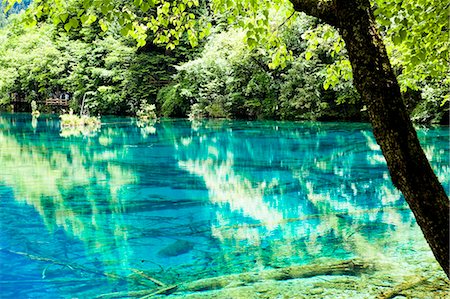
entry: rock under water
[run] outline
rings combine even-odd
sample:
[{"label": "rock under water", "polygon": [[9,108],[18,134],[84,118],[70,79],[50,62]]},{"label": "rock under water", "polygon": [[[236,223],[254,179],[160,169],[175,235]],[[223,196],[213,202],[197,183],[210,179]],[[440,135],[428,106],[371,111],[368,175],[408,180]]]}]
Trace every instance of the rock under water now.
[{"label": "rock under water", "polygon": [[159,256],[164,257],[173,257],[178,256],[182,254],[184,254],[192,250],[194,246],[194,243],[183,240],[178,240],[173,243],[161,249],[158,253]]}]

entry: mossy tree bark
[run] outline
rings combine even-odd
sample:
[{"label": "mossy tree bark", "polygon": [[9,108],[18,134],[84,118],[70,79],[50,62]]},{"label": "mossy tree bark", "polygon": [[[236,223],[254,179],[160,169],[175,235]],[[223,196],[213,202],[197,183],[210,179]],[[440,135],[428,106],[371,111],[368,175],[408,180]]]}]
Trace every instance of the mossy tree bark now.
[{"label": "mossy tree bark", "polygon": [[394,185],[402,192],[437,260],[445,272],[449,277],[449,200],[443,188],[432,169],[422,149],[402,98],[399,86],[390,64],[384,44],[381,38],[368,0],[290,0],[294,5],[295,9],[319,18],[337,28],[344,39],[352,67],[355,86],[361,95],[366,105],[376,141],[380,146],[386,161]]}]

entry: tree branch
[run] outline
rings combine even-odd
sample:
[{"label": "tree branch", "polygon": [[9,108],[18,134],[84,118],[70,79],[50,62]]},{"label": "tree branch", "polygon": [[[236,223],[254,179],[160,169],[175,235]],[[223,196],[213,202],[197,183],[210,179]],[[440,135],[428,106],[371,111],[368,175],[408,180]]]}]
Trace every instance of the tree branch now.
[{"label": "tree branch", "polygon": [[284,21],[283,22],[283,23],[278,26],[278,29],[285,25],[288,20],[292,18],[292,17],[295,13],[297,11],[293,11],[291,15]]},{"label": "tree branch", "polygon": [[335,10],[335,0],[290,0],[294,7],[295,11],[303,12],[311,16],[316,17],[337,28],[338,26],[337,16]]}]

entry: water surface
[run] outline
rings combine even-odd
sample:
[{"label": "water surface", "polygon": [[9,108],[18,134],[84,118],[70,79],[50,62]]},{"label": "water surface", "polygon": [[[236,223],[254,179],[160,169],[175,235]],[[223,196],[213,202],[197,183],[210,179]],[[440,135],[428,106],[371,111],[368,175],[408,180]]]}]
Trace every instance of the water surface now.
[{"label": "water surface", "polygon": [[[36,120],[25,114],[2,114],[0,121],[0,298],[90,298],[109,292],[146,289],[155,285],[143,281],[141,271],[168,284],[249,271],[255,271],[334,260],[359,259],[381,261],[395,260],[399,267],[418,270],[414,258],[424,256],[424,266],[438,269],[414,219],[403,198],[390,181],[386,165],[367,123],[270,122],[162,120],[152,125],[142,125],[129,118],[104,118],[99,132],[77,131],[61,132],[58,117],[42,116]],[[433,127],[419,130],[419,136],[433,167],[447,190],[450,182],[449,153],[449,132],[447,127]]]}]

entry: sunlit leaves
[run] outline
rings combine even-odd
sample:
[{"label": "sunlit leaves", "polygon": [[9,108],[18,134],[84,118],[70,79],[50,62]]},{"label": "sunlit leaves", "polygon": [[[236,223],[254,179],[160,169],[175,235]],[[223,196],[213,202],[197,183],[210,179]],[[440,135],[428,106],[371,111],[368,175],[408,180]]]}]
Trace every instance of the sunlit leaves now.
[{"label": "sunlit leaves", "polygon": [[426,0],[406,0],[402,1],[388,0],[375,0],[377,6],[375,13],[377,20],[386,34],[386,41],[392,64],[401,69],[401,73],[398,78],[403,90],[407,88],[418,89],[420,82],[433,78],[440,81],[448,71],[449,40],[448,35],[448,21],[450,5],[449,1]]},{"label": "sunlit leaves", "polygon": [[[307,44],[299,37],[308,28],[315,26],[316,22],[310,18],[298,18],[292,26],[285,27],[281,35],[282,40],[280,52],[269,51],[257,44],[253,47],[241,41],[254,37],[242,28],[228,28],[211,36],[206,43],[200,57],[183,64],[174,80],[175,84],[164,89],[161,93],[162,110],[164,115],[175,115],[176,111],[185,111],[194,103],[190,112],[200,110],[203,116],[214,117],[235,117],[297,119],[312,119],[329,115],[335,105],[333,101],[338,98],[341,103],[354,103],[358,98],[351,85],[341,80],[332,92],[323,89],[327,64],[331,63],[330,59],[324,55],[313,55],[309,62],[302,58]],[[339,74],[335,77],[339,80],[343,77]],[[290,55],[293,59],[287,60]]]},{"label": "sunlit leaves", "polygon": [[81,16],[80,19],[83,25],[89,26],[90,25],[96,21],[97,19],[98,18],[94,15],[85,15],[85,14]]},{"label": "sunlit leaves", "polygon": [[[211,33],[212,26],[207,18],[199,17],[199,13],[195,10],[200,4],[198,0],[132,0],[119,2],[110,0],[36,0],[23,22],[33,27],[37,21],[48,18],[68,31],[77,30],[82,26],[98,25],[103,32],[118,27],[121,34],[135,39],[138,46],[144,45],[150,35],[153,43],[164,45],[171,50],[178,46],[182,38],[186,37],[192,47],[198,46],[199,41]],[[391,61],[395,68],[399,70],[399,81],[403,90],[410,88],[418,88],[421,81],[433,79],[441,82],[448,72],[449,51],[448,24],[450,5],[449,1],[429,0],[372,0],[375,14],[388,50]],[[269,68],[284,67],[291,58],[290,51],[283,43],[279,36],[284,26],[288,26],[299,14],[293,14],[293,7],[288,0],[267,1],[263,0],[213,0],[204,5],[211,5],[215,15],[229,23],[231,27],[243,29],[245,33],[242,41],[252,51],[265,53],[272,58]],[[308,44],[308,48],[303,57],[307,61],[313,59],[322,49],[327,48],[327,54],[342,61],[334,66],[327,76],[331,76],[323,88],[332,88],[336,81],[333,76],[340,76],[345,80],[351,77],[351,72],[347,65],[343,42],[336,31],[329,26],[319,25],[302,36]],[[21,0],[6,0],[8,8]],[[338,72],[337,67],[343,67]]]},{"label": "sunlit leaves", "polygon": [[[13,92],[25,92],[27,99],[31,101],[41,92],[45,92],[48,86],[56,83],[57,79],[61,77],[64,70],[63,66],[67,60],[67,56],[58,49],[51,41],[50,35],[51,29],[49,25],[44,25],[38,31],[36,27],[23,30],[20,34],[15,35],[11,35],[4,41],[0,35],[0,79],[0,98],[7,98]],[[6,29],[1,35],[8,36]],[[8,31],[14,25],[9,25]]]},{"label": "sunlit leaves", "polygon": [[69,13],[65,12],[67,13],[62,13],[59,17],[62,22],[65,23],[69,15]]},{"label": "sunlit leaves", "polygon": [[190,43],[192,47],[194,47],[198,45],[198,41],[197,36],[194,30],[189,30],[187,31],[188,37],[189,43]]},{"label": "sunlit leaves", "polygon": [[269,64],[269,68],[285,67],[287,63],[292,57],[283,42],[279,35],[284,26],[289,26],[296,16],[293,12],[292,4],[288,1],[273,1],[253,0],[243,1],[221,0],[214,0],[213,6],[217,14],[225,16],[228,23],[235,28],[240,28],[246,31],[243,42],[251,49],[269,53],[273,60]]},{"label": "sunlit leaves", "polygon": [[[25,23],[32,26],[41,18],[51,18],[56,25],[62,23],[63,28],[68,31],[97,23],[102,31],[106,32],[115,22],[122,26],[119,30],[123,35],[133,37],[136,41],[138,46],[143,46],[146,42],[149,31],[154,35],[154,43],[164,44],[171,50],[180,43],[180,40],[186,33],[192,46],[197,46],[199,38],[203,38],[210,33],[211,26],[201,20],[197,20],[194,10],[199,4],[198,0],[176,0],[172,1],[158,0],[134,0],[129,3],[138,9],[133,9],[125,2],[119,4],[110,0],[76,0],[72,1],[50,0],[40,0],[30,7]],[[9,6],[21,0],[7,0]],[[145,18],[138,12],[149,13]]]},{"label": "sunlit leaves", "polygon": [[333,88],[342,82],[348,81],[352,81],[352,71],[351,66],[345,51],[344,52],[345,46],[344,42],[336,30],[331,26],[323,24],[319,24],[318,26],[311,28],[304,33],[302,37],[307,42],[307,50],[305,51],[304,58],[308,61],[321,53],[325,53],[334,59],[332,64],[328,64],[325,76],[325,80],[322,87],[326,90]]},{"label": "sunlit leaves", "polygon": [[334,63],[328,66],[327,69],[327,75],[323,84],[323,87],[326,91],[330,86],[332,87],[336,86],[343,81],[350,81],[352,78],[352,73],[351,66],[349,60],[345,59],[341,59],[343,60],[338,60]]},{"label": "sunlit leaves", "polygon": [[64,29],[67,31],[68,31],[72,28],[78,28],[79,24],[79,22],[77,18],[73,17],[64,25]]},{"label": "sunlit leaves", "polygon": [[305,52],[305,58],[308,62],[310,60],[313,55],[313,53],[309,51]]}]

